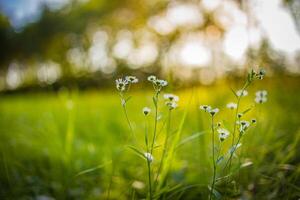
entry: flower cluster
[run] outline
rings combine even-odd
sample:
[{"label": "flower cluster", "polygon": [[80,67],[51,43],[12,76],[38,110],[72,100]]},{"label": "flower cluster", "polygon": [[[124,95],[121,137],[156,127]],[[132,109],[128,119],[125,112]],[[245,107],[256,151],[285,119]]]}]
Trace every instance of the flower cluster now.
[{"label": "flower cluster", "polygon": [[219,109],[218,108],[214,108],[214,110],[211,106],[207,105],[202,105],[201,104],[200,109],[205,111],[206,112],[210,113],[211,115],[212,116],[213,116],[219,112]]},{"label": "flower cluster", "polygon": [[173,110],[174,109],[178,106],[177,102],[179,101],[179,97],[173,94],[164,94],[164,98],[166,101],[165,103],[169,109],[169,110]]},{"label": "flower cluster", "polygon": [[249,128],[250,124],[249,122],[245,120],[241,120],[239,123],[240,127],[239,128],[240,134],[244,134],[248,128]]},{"label": "flower cluster", "polygon": [[116,80],[116,87],[118,91],[123,92],[127,89],[130,84],[137,83],[138,81],[138,79],[134,76],[127,76],[124,78],[120,78]]},{"label": "flower cluster", "polygon": [[262,91],[257,91],[256,93],[255,102],[261,104],[266,102],[267,100],[267,91],[265,90],[260,90]]},{"label": "flower cluster", "polygon": [[147,79],[148,81],[152,82],[153,86],[156,91],[161,91],[162,88],[168,85],[168,82],[164,80],[160,79],[159,79],[155,76],[154,75],[150,75]]}]

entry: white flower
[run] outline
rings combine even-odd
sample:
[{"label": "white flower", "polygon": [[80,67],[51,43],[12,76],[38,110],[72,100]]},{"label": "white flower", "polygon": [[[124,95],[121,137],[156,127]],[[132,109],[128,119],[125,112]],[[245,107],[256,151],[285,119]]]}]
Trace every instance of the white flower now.
[{"label": "white flower", "polygon": [[147,161],[151,163],[154,159],[152,155],[150,154],[152,153],[145,152],[144,155],[147,160]]},{"label": "white flower", "polygon": [[236,93],[237,96],[242,97],[249,95],[247,94],[249,93],[245,90],[238,90]]},{"label": "white flower", "polygon": [[178,104],[176,102],[172,101],[173,102],[168,101],[167,103],[166,101],[166,105],[170,108],[168,109],[172,110],[178,107]]},{"label": "white flower", "polygon": [[171,101],[179,102],[177,101],[179,101],[179,97],[173,94],[164,94],[164,99]]},{"label": "white flower", "polygon": [[158,78],[155,82],[156,85],[163,87],[167,86],[168,82],[164,80],[159,80]]},{"label": "white flower", "polygon": [[130,83],[137,83],[138,81],[138,79],[134,76],[126,76],[125,79]]},{"label": "white flower", "polygon": [[219,128],[220,129],[217,129],[218,134],[219,132],[219,138],[221,142],[225,140],[229,135],[230,134],[228,130],[223,128]]},{"label": "white flower", "polygon": [[125,91],[127,84],[128,86],[128,81],[126,79],[118,78],[120,79],[116,79],[116,88],[120,91]]},{"label": "white flower", "polygon": [[256,97],[266,97],[267,95],[267,91],[265,90],[260,90],[256,92]]},{"label": "white flower", "polygon": [[267,101],[267,97],[256,97],[255,100],[255,102],[261,104],[266,102]]},{"label": "white flower", "polygon": [[240,121],[239,125],[240,123],[240,133],[242,134],[247,130],[250,125],[251,124],[247,121],[244,120]]},{"label": "white flower", "polygon": [[154,83],[156,80],[157,79],[156,76],[152,75],[148,76],[147,80]]},{"label": "white flower", "polygon": [[237,104],[235,103],[231,102],[227,104],[226,107],[232,110],[236,109],[237,108]]},{"label": "white flower", "polygon": [[206,111],[204,112],[209,112],[211,110],[211,106],[207,105],[201,105],[199,108],[202,110]]},{"label": "white flower", "polygon": [[147,107],[144,107],[142,111],[143,111],[143,113],[145,116],[149,114],[151,111],[151,109]]},{"label": "white flower", "polygon": [[212,116],[213,116],[220,111],[219,110],[218,108],[214,108],[214,109],[209,110],[209,112],[211,115]]},{"label": "white flower", "polygon": [[267,91],[265,90],[261,90],[256,92],[255,102],[261,104],[266,102],[267,100]]}]

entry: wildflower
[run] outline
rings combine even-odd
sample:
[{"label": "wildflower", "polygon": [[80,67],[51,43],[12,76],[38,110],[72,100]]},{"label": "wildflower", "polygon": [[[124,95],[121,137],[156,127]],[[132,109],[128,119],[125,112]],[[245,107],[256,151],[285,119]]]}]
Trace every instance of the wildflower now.
[{"label": "wildflower", "polygon": [[229,131],[223,128],[219,128],[221,129],[217,129],[217,131],[219,134],[219,138],[221,142],[225,140],[229,135],[230,134]]},{"label": "wildflower", "polygon": [[218,122],[217,125],[217,127],[221,127],[221,122]]},{"label": "wildflower", "polygon": [[206,111],[204,112],[209,112],[211,110],[211,106],[207,105],[201,105],[199,108],[202,110]]},{"label": "wildflower", "polygon": [[261,104],[266,102],[267,101],[267,97],[256,97],[255,100],[255,102]]},{"label": "wildflower", "polygon": [[265,90],[260,90],[256,92],[256,97],[263,97],[267,96],[267,91]]},{"label": "wildflower", "polygon": [[154,159],[152,155],[150,154],[152,153],[146,152],[145,151],[144,155],[147,160],[147,161],[151,163],[153,160]]},{"label": "wildflower", "polygon": [[240,121],[239,125],[240,123],[240,133],[242,134],[247,130],[250,125],[251,124],[247,121],[241,120],[243,121]]},{"label": "wildflower", "polygon": [[178,104],[177,103],[173,101],[173,102],[168,101],[167,103],[166,101],[166,104],[169,108],[169,110],[172,110],[178,107]]},{"label": "wildflower", "polygon": [[265,90],[261,90],[256,92],[255,102],[261,104],[266,102],[267,100],[267,91]]},{"label": "wildflower", "polygon": [[118,78],[120,79],[116,79],[116,88],[120,91],[122,92],[125,91],[127,84],[128,86],[128,81],[126,79]]},{"label": "wildflower", "polygon": [[163,87],[167,86],[168,82],[164,80],[159,80],[158,78],[155,82],[156,85]]},{"label": "wildflower", "polygon": [[148,76],[147,80],[154,83],[156,80],[157,79],[156,76],[152,75]]},{"label": "wildflower", "polygon": [[238,118],[240,118],[244,115],[242,113],[238,113],[237,117],[238,115]]},{"label": "wildflower", "polygon": [[126,76],[125,79],[130,83],[137,83],[138,81],[138,79],[134,76]]},{"label": "wildflower", "polygon": [[237,108],[237,104],[235,103],[231,102],[227,104],[226,107],[232,110],[236,109]]},{"label": "wildflower", "polygon": [[144,107],[143,110],[142,110],[144,115],[147,116],[151,111],[151,109],[147,107]]},{"label": "wildflower", "polygon": [[245,90],[238,90],[236,93],[237,96],[239,97],[243,97],[248,95],[248,92]]},{"label": "wildflower", "polygon": [[218,108],[213,108],[215,109],[212,109],[208,112],[212,115],[210,116],[213,116],[220,111],[219,110]]},{"label": "wildflower", "polygon": [[256,75],[257,78],[261,80],[263,79],[266,73],[267,72],[263,69],[260,69],[258,73]]},{"label": "wildflower", "polygon": [[179,101],[179,97],[173,94],[164,94],[164,98],[167,100],[171,101],[175,101],[175,102]]},{"label": "wildflower", "polygon": [[256,123],[256,119],[252,118],[254,119],[251,119],[251,123],[254,124]]}]

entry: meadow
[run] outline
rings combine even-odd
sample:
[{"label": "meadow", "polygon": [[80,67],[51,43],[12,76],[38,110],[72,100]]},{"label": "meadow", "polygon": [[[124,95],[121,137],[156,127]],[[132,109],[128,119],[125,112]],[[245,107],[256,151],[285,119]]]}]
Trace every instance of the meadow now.
[{"label": "meadow", "polygon": [[[146,163],[128,147],[128,137],[131,133],[124,115],[118,94],[115,88],[83,91],[74,90],[68,91],[64,89],[57,92],[0,95],[0,195],[1,199],[139,199],[147,198],[147,188]],[[238,152],[240,158],[233,158],[241,167],[235,174],[230,187],[216,183],[217,193],[215,199],[223,198],[225,193],[227,199],[300,199],[300,168],[299,163],[300,121],[300,79],[296,77],[269,77],[248,88],[249,95],[241,101],[241,110],[247,109],[248,105],[254,105],[255,91],[263,89],[268,90],[268,102],[259,105],[245,114],[247,119],[256,118],[257,122],[245,135],[242,140],[242,145]],[[182,128],[168,177],[168,187],[163,190],[163,199],[207,199],[212,174],[211,157],[209,142],[210,136],[210,122],[207,113],[200,111],[199,105],[208,104],[221,109],[215,119],[223,124],[232,123],[234,112],[226,108],[226,104],[235,99],[230,88],[239,89],[242,84],[242,80],[221,80],[210,86],[197,86],[170,91],[167,87],[165,92],[172,92],[180,97],[179,106],[173,112],[172,119],[171,134]],[[148,106],[153,110],[152,89],[143,85],[132,87],[130,93],[131,99],[127,102],[128,116],[137,139],[141,143],[144,139],[145,118],[142,112],[143,107]],[[157,152],[161,151],[160,147],[165,129],[166,116],[162,115],[158,123],[158,143]],[[154,151],[153,166],[157,164],[156,151]],[[182,127],[181,122],[186,113]],[[150,121],[150,128],[154,124]],[[166,110],[162,103],[161,108]]]}]

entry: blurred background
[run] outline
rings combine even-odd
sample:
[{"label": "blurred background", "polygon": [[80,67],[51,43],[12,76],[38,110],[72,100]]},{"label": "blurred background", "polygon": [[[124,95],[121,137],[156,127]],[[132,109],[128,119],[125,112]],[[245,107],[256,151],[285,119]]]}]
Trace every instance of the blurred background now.
[{"label": "blurred background", "polygon": [[[180,147],[176,153],[168,184],[182,188],[175,191],[169,199],[180,198],[178,191],[187,199],[206,199],[212,175],[210,157],[209,135],[197,133],[210,128],[207,116],[199,111],[199,105],[208,104],[221,109],[216,118],[226,125],[233,123],[233,112],[226,108],[227,103],[236,100],[230,89],[237,90],[242,87],[247,69],[261,67],[267,70],[267,77],[250,87],[248,96],[243,98],[240,110],[253,109],[246,114],[245,119],[257,118],[257,125],[246,134],[240,151],[243,156],[239,161],[247,166],[240,170],[235,181],[237,190],[232,199],[300,199],[300,193],[300,128],[299,124],[300,92],[300,0],[0,0],[0,199],[31,199],[42,200],[65,199],[133,199],[132,194],[138,199],[145,199],[147,194],[147,183],[144,162],[125,149],[126,139],[130,133],[113,80],[124,75],[136,75],[142,83],[146,83],[146,76],[153,74],[165,79],[170,83],[163,91],[180,95],[179,106],[172,115],[174,134],[186,108],[188,112],[182,131],[182,140],[198,134],[191,142]],[[154,109],[152,100],[153,90],[140,83],[131,88],[132,99],[128,102],[128,114],[138,138],[143,142],[144,118],[141,111],[144,105]],[[262,105],[254,104],[256,90],[268,90],[268,101]],[[161,100],[161,119],[158,124],[162,131],[158,141],[162,141],[164,134],[165,109]],[[231,187],[217,187],[221,194]],[[155,159],[160,155],[158,149],[154,155]],[[153,111],[149,117],[154,120]],[[185,190],[185,185],[191,189]]]},{"label": "blurred background", "polygon": [[270,1],[248,0],[132,0],[25,0],[0,0],[0,52],[0,91],[5,92],[41,89],[42,88],[57,89],[63,86],[75,86],[81,88],[106,86],[111,84],[111,79],[124,74],[153,74],[170,75],[173,79],[185,84],[197,83],[209,84],[229,73],[239,74],[245,69],[257,66],[265,67],[270,75],[283,74],[291,76],[298,76],[300,72],[300,0],[274,0]]}]

